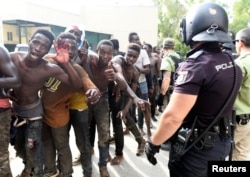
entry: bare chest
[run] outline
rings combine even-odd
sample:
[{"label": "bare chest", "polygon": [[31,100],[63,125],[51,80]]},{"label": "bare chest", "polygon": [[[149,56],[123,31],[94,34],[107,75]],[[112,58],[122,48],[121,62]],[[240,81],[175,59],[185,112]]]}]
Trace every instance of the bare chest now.
[{"label": "bare chest", "polygon": [[130,69],[126,69],[124,70],[123,71],[123,75],[128,84],[131,84],[134,79],[135,79],[134,70]]},{"label": "bare chest", "polygon": [[91,68],[92,74],[91,78],[90,76],[91,79],[94,83],[101,91],[105,91],[107,88],[109,82],[107,78],[106,79],[105,70],[107,69],[103,68],[98,68],[98,69],[94,67]]},{"label": "bare chest", "polygon": [[22,83],[28,85],[39,85],[39,87],[49,78],[49,74],[44,67],[43,67],[39,65],[38,67],[29,67],[23,63],[20,63],[18,67],[20,75],[21,75]]}]

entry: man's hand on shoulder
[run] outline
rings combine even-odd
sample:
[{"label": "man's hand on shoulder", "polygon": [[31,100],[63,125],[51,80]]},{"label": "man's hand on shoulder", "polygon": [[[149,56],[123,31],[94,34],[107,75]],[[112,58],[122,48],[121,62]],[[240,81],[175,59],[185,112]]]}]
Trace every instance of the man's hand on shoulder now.
[{"label": "man's hand on shoulder", "polygon": [[56,63],[55,60],[56,54],[49,53],[45,55],[44,58],[46,60],[50,63]]}]

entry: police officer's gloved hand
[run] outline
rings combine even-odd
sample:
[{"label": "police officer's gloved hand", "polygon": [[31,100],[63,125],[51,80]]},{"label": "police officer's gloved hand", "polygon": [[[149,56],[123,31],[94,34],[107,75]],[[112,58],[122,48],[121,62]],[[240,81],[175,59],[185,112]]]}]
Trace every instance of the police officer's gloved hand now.
[{"label": "police officer's gloved hand", "polygon": [[164,99],[164,95],[160,94],[159,95],[157,101],[157,105],[159,106],[163,106]]},{"label": "police officer's gloved hand", "polygon": [[155,157],[153,156],[157,153],[159,153],[160,146],[157,146],[153,144],[152,143],[149,139],[149,141],[147,141],[145,149],[145,151],[148,161],[154,165],[156,165],[157,161]]}]

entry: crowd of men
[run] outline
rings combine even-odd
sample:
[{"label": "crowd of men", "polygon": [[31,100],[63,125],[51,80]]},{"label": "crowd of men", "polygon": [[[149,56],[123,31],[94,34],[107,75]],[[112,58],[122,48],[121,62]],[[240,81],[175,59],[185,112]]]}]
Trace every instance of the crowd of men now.
[{"label": "crowd of men", "polygon": [[[72,126],[75,133],[76,144],[80,154],[78,160],[82,167],[84,177],[92,177],[92,162],[91,158],[95,141],[95,133],[97,129],[99,157],[98,165],[101,177],[110,177],[107,167],[108,161],[113,165],[119,165],[123,159],[124,134],[128,132],[132,133],[138,146],[135,152],[136,156],[141,156],[145,151],[148,161],[154,165],[157,163],[155,156],[163,145],[170,144],[170,156],[168,166],[171,177],[191,177],[195,176],[204,177],[208,174],[208,161],[228,160],[247,160],[250,148],[249,136],[250,132],[250,95],[248,71],[250,67],[250,28],[245,28],[239,31],[233,40],[228,33],[228,16],[222,7],[213,3],[202,3],[186,14],[181,23],[182,42],[191,48],[184,60],[175,50],[175,39],[167,38],[159,48],[148,43],[141,43],[139,36],[135,31],[128,34],[128,46],[125,52],[119,51],[119,41],[115,39],[107,39],[99,41],[96,51],[91,51],[83,28],[79,25],[70,25],[60,34],[55,38],[54,34],[48,30],[40,29],[34,32],[30,39],[28,52],[8,52],[4,46],[0,46],[0,79],[1,91],[0,104],[1,136],[0,177],[12,177],[9,161],[8,147],[10,138],[18,156],[23,160],[24,168],[19,177],[70,177],[73,173],[73,161],[69,141],[69,133]],[[236,52],[238,56],[235,60],[232,54],[223,48],[226,43],[235,44]],[[158,111],[162,112],[156,131],[152,134],[150,130],[152,121],[158,121],[155,116]],[[115,157],[111,158],[109,154],[109,145],[113,140],[115,144]],[[53,44],[55,49],[55,54],[48,53]],[[148,131],[144,133],[144,119]]]}]

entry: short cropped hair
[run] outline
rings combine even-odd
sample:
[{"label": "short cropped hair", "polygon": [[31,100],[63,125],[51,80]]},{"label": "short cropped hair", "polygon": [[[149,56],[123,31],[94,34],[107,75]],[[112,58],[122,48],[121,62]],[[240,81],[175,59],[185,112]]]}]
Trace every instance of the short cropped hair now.
[{"label": "short cropped hair", "polygon": [[60,33],[57,37],[57,41],[59,38],[64,39],[69,39],[77,41],[75,40],[77,40],[74,34],[73,34],[69,32],[64,32]]},{"label": "short cropped hair", "polygon": [[110,40],[104,39],[102,40],[98,43],[96,51],[97,49],[97,52],[100,48],[100,46],[104,44],[105,45],[111,46],[113,50],[113,44]]},{"label": "short cropped hair", "polygon": [[114,49],[119,50],[119,41],[116,39],[110,39],[110,40],[113,44]]},{"label": "short cropped hair", "polygon": [[149,49],[153,50],[153,48],[151,44],[145,43],[144,45],[148,46]]},{"label": "short cropped hair", "polygon": [[244,44],[246,47],[250,47],[250,28],[243,28],[245,29],[241,29],[236,35],[236,40],[241,40]]},{"label": "short cropped hair", "polygon": [[32,40],[36,34],[42,34],[47,37],[50,41],[50,45],[48,46],[51,47],[52,46],[54,39],[55,41],[55,37],[54,33],[53,33],[50,31],[46,29],[37,29],[33,34],[31,38]]},{"label": "short cropped hair", "polygon": [[140,54],[141,49],[140,45],[139,45],[136,43],[130,43],[128,47],[128,49],[131,49],[136,51]]},{"label": "short cropped hair", "polygon": [[135,32],[130,32],[128,38],[129,43],[132,39],[132,36],[137,35],[139,35]]}]

